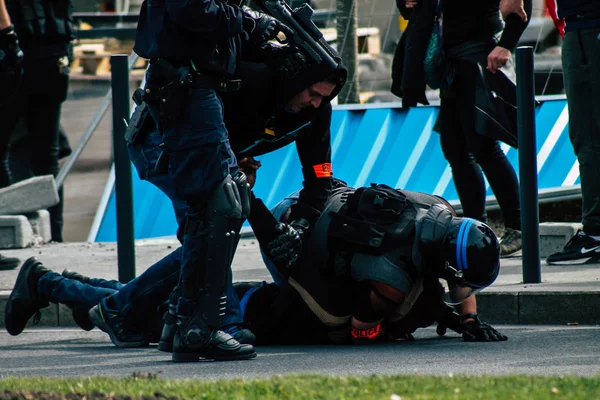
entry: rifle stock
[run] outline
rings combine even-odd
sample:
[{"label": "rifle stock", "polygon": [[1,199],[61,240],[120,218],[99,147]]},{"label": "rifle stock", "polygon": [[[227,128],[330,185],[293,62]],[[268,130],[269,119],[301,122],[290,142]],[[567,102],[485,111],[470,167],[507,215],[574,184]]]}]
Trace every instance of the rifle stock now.
[{"label": "rifle stock", "polygon": [[294,33],[291,39],[295,46],[304,51],[317,64],[327,63],[334,69],[341,61],[339,56],[327,43],[322,33],[314,23],[311,18],[314,11],[307,3],[297,8],[292,10],[288,4],[283,0],[253,0],[256,5],[264,12],[270,15],[289,27]]}]

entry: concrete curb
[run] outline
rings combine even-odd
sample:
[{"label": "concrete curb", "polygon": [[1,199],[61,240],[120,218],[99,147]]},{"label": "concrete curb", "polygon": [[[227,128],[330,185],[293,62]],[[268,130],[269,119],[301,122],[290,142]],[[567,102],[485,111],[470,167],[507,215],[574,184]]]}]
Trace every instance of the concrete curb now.
[{"label": "concrete curb", "polygon": [[[600,291],[555,291],[533,292],[524,291],[522,292],[482,292],[477,296],[478,312],[483,320],[492,324],[531,325],[569,325],[573,324],[596,325],[600,324],[600,314],[592,311],[600,309]],[[52,304],[41,311],[41,318],[38,325],[33,325],[31,320],[27,327],[77,327],[72,317],[71,310],[63,305]],[[0,328],[5,328],[4,315],[7,301],[10,293],[0,292]]]}]

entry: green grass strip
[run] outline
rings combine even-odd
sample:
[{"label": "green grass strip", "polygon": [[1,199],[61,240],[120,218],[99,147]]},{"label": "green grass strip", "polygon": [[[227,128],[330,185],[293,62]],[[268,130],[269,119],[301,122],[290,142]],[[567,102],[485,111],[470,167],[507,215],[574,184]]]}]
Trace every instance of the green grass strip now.
[{"label": "green grass strip", "polygon": [[130,377],[117,379],[103,377],[62,379],[44,378],[0,378],[0,398],[6,398],[9,393],[20,392],[23,398],[43,398],[39,392],[60,394],[66,398],[106,398],[154,399],[159,398],[194,399],[350,399],[381,399],[396,400],[421,399],[600,399],[600,377],[578,377],[574,376],[556,377],[532,376],[448,376],[444,377],[413,375],[350,377],[331,377],[312,375],[289,375],[263,379],[248,380],[240,379],[214,381],[162,379],[156,375],[136,374]]}]

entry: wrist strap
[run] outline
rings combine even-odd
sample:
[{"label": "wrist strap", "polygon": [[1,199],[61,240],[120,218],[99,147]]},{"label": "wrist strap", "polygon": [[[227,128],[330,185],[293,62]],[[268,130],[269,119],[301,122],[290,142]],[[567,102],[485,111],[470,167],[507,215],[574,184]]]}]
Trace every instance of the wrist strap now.
[{"label": "wrist strap", "polygon": [[14,31],[14,24],[13,26],[12,24],[1,30],[0,31],[0,36],[2,36],[10,33]]},{"label": "wrist strap", "polygon": [[468,313],[460,317],[460,319],[461,323],[465,323],[464,321],[468,319],[473,319],[477,322],[480,322],[480,320],[477,313]]}]

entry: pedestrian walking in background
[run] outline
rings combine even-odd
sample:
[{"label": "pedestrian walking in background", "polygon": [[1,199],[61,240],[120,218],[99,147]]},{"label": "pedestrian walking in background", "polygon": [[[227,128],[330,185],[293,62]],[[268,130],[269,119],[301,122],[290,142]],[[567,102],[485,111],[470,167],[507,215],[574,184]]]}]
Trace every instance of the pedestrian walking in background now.
[{"label": "pedestrian walking in background", "polygon": [[548,264],[576,264],[600,260],[600,181],[597,176],[600,169],[600,0],[547,0],[547,4],[554,17],[558,29],[564,29],[564,40],[562,46],[562,58],[564,85],[568,103],[569,123],[569,136],[579,163],[579,167],[582,196],[582,218],[583,230],[579,230],[576,234],[566,245],[562,251],[549,255],[546,260]]}]

